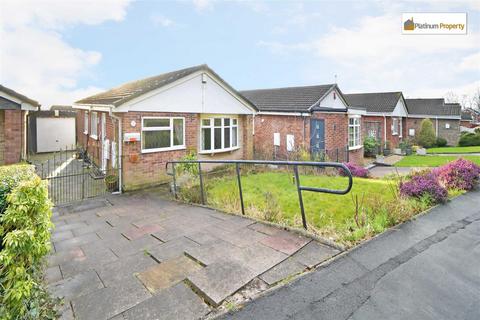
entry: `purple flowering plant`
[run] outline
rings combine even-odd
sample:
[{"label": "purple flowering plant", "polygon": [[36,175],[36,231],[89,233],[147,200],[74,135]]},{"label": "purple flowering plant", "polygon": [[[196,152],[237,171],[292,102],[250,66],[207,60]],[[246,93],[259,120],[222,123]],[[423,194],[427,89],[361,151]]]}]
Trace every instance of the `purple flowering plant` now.
[{"label": "purple flowering plant", "polygon": [[480,166],[479,166],[472,162],[461,158],[458,159],[438,168],[434,170],[434,173],[441,184],[448,189],[459,189],[468,191],[474,189],[478,185],[480,178]]},{"label": "purple flowering plant", "polygon": [[[352,162],[344,163],[344,165],[349,169],[352,174],[352,176],[357,177],[367,178],[369,176],[369,172],[368,169],[367,169]],[[341,176],[346,176],[346,174],[344,170],[342,169],[339,170]]]},{"label": "purple flowering plant", "polygon": [[446,201],[448,196],[448,192],[446,188],[441,185],[440,184],[434,172],[423,172],[412,176],[410,180],[406,181],[400,183],[400,194],[403,196],[418,198],[426,196],[430,196],[432,200],[436,203],[441,203]]}]

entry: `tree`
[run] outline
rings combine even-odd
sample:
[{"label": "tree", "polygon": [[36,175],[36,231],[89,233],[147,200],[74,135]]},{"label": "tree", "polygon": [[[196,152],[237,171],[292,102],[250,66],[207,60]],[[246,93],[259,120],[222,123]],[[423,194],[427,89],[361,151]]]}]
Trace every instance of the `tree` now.
[{"label": "tree", "polygon": [[432,121],[429,118],[422,120],[421,124],[421,128],[418,137],[418,142],[422,147],[429,148],[435,145],[436,139],[436,137]]}]

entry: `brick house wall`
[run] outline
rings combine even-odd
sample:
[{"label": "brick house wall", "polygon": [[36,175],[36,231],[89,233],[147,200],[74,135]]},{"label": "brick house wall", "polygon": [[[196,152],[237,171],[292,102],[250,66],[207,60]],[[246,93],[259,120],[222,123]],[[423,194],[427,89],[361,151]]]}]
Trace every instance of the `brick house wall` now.
[{"label": "brick house wall", "polygon": [[[388,116],[386,117],[386,122],[383,116],[369,116],[371,115],[362,117],[365,124],[362,130],[364,137],[368,136],[368,126],[366,122],[372,123],[376,123],[380,124],[380,137],[382,148],[385,146],[385,132],[386,134],[386,140],[390,142],[390,147],[391,149],[399,147],[400,142],[405,139],[408,132],[407,127],[407,118],[402,118],[402,135],[399,134],[395,135],[392,132],[393,117]],[[385,121],[387,126],[385,128]]]},{"label": "brick house wall", "polygon": [[[311,119],[323,119],[325,124],[325,147],[329,156],[333,159],[337,149],[340,155],[339,160],[347,160],[345,154],[348,143],[348,115],[345,113],[336,113],[314,112],[310,117],[277,115],[259,115],[255,117],[254,157],[264,159],[272,159],[275,157],[279,159],[284,159],[288,158],[288,154],[286,146],[286,135],[294,135],[294,144],[296,149],[303,147],[310,151],[310,123]],[[351,160],[359,164],[363,164],[363,149],[348,152],[354,157]],[[280,133],[280,145],[274,152],[274,133]]]},{"label": "brick house wall", "polygon": [[11,164],[19,162],[22,160],[22,150],[24,150],[24,137],[25,133],[24,129],[25,123],[25,111],[19,110],[2,110],[0,118],[0,130],[2,131],[0,134],[0,164]]},{"label": "brick house wall", "polygon": [[[447,140],[447,144],[452,146],[456,146],[460,137],[460,120],[454,119],[438,119],[438,137],[441,137]],[[409,138],[413,138],[415,142],[420,131],[421,127],[422,118],[408,118],[406,128],[408,135],[409,133],[409,129],[415,129],[415,137],[411,137],[409,134]],[[434,129],[435,133],[437,133],[437,126],[436,119],[431,119]],[[451,128],[445,128],[448,123]]]}]

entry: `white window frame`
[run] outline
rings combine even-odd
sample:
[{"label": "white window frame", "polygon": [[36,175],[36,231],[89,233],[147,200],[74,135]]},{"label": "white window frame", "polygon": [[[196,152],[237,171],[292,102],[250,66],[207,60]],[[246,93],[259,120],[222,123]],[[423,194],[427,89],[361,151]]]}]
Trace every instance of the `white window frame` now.
[{"label": "white window frame", "polygon": [[[90,130],[91,132],[90,137],[93,139],[97,140],[98,138],[98,113],[96,112],[91,112],[90,115],[90,120],[91,126]],[[94,120],[95,117],[95,122]]]},{"label": "white window frame", "polygon": [[84,132],[82,132],[86,135],[88,134],[89,130],[89,112],[87,111],[85,111],[84,116]]},{"label": "white window frame", "polygon": [[402,128],[402,118],[392,118],[392,127],[391,125],[392,131],[392,135],[397,135],[400,137],[402,137],[402,132],[401,134]]},{"label": "white window frame", "polygon": [[[353,150],[362,148],[361,137],[361,116],[350,116],[348,120],[348,140],[349,150]],[[350,132],[351,128],[353,131],[353,140],[350,139]],[[351,120],[353,120],[354,124],[351,124]]]},{"label": "white window frame", "polygon": [[[208,154],[226,152],[235,150],[240,149],[239,140],[240,133],[239,126],[239,120],[237,117],[225,116],[215,116],[213,117],[204,117],[200,118],[200,150],[199,154]],[[203,128],[210,128],[211,149],[203,149]],[[221,142],[222,148],[218,149],[215,149],[215,128],[221,128]],[[230,133],[230,147],[225,148],[225,129],[229,127]],[[236,146],[233,146],[233,128],[237,128],[237,135]],[[221,126],[214,126],[215,119],[221,119]],[[203,120],[209,120],[211,124],[207,125],[203,124]],[[225,123],[224,119],[229,119],[229,125],[225,127]],[[235,120],[236,124],[233,124],[233,120]]]},{"label": "white window frame", "polygon": [[[186,149],[186,145],[185,142],[186,138],[185,134],[186,130],[185,125],[185,117],[147,117],[142,117],[141,120],[141,153],[148,153],[168,151]],[[170,131],[170,146],[168,147],[144,149],[143,144],[143,140],[144,138],[142,133],[146,131]],[[175,146],[173,145],[174,135],[173,122],[178,119],[182,120],[183,126],[183,141],[182,145]],[[144,127],[144,119],[169,119],[169,127]]]}]

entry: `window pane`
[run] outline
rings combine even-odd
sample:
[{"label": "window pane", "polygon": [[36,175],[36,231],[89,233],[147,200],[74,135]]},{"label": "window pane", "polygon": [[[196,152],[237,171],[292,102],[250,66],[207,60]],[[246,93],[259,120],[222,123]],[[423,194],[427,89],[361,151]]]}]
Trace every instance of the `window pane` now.
[{"label": "window pane", "polygon": [[232,123],[233,125],[237,125],[237,119],[232,119]]},{"label": "window pane", "polygon": [[184,144],[183,129],[183,119],[174,119],[173,122],[173,145],[175,146],[179,146]]},{"label": "window pane", "polygon": [[207,128],[203,128],[202,131],[202,150],[211,150],[211,130],[213,129]]},{"label": "window pane", "polygon": [[224,126],[230,126],[230,119],[228,118],[224,118]]},{"label": "window pane", "polygon": [[161,130],[159,131],[144,131],[142,140],[143,142],[143,149],[147,149],[164,148],[170,147],[170,139],[171,131],[169,130]]},{"label": "window pane", "polygon": [[233,127],[232,130],[232,147],[236,147],[238,145],[237,141],[238,143],[237,132],[238,128],[237,127]]},{"label": "window pane", "polygon": [[222,133],[222,129],[220,128],[215,128],[214,131],[214,149],[222,149],[221,137]]},{"label": "window pane", "polygon": [[230,128],[228,127],[229,128],[224,128],[224,148],[230,148]]},{"label": "window pane", "polygon": [[170,125],[170,119],[143,119],[143,126],[146,127],[169,127]]},{"label": "window pane", "polygon": [[211,119],[202,119],[202,126],[210,126],[211,122]]},{"label": "window pane", "polygon": [[221,126],[221,121],[223,120],[219,118],[215,118],[217,119],[214,119],[214,126]]}]

